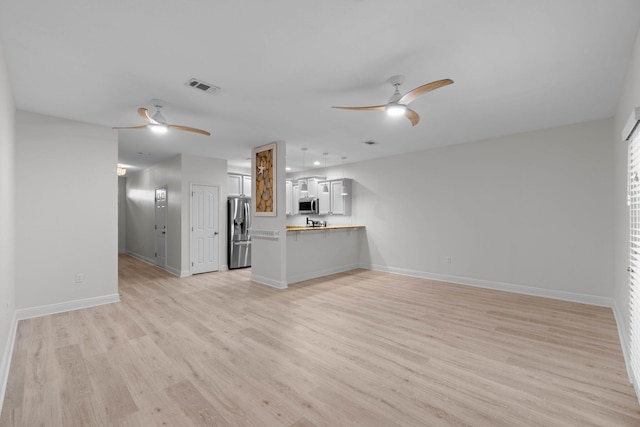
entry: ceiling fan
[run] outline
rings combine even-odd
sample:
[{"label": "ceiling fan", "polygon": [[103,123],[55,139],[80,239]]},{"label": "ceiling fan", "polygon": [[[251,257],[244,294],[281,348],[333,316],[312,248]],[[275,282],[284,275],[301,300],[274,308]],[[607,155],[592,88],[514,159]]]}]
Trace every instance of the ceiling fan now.
[{"label": "ceiling fan", "polygon": [[426,93],[441,87],[454,83],[451,79],[444,79],[425,84],[414,89],[403,95],[399,92],[399,86],[404,82],[404,76],[396,75],[388,79],[388,82],[392,84],[395,88],[394,92],[387,104],[374,106],[354,107],[331,107],[335,108],[353,110],[385,110],[389,115],[396,116],[405,115],[411,122],[413,126],[417,125],[420,119],[418,114],[413,110],[408,107],[408,104]]},{"label": "ceiling fan", "polygon": [[139,126],[121,127],[113,127],[113,129],[137,129],[148,128],[157,133],[166,133],[169,129],[173,129],[197,133],[209,136],[210,132],[200,129],[185,126],[170,124],[167,121],[160,111],[163,106],[160,102],[155,102],[156,111],[154,115],[150,116],[147,109],[142,107],[138,109],[138,113],[148,124]]}]

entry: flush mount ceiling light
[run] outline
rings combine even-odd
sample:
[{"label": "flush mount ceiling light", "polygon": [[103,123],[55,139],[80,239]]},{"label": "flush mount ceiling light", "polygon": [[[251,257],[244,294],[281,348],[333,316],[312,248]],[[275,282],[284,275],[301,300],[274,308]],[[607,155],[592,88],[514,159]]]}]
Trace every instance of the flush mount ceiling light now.
[{"label": "flush mount ceiling light", "polygon": [[403,95],[399,92],[399,86],[404,82],[404,76],[396,75],[388,79],[388,82],[392,84],[395,89],[393,94],[385,105],[358,107],[331,107],[335,108],[353,110],[385,110],[389,116],[406,116],[410,121],[413,126],[417,125],[420,119],[418,113],[407,107],[411,102],[428,92],[453,83],[453,81],[449,79],[438,80],[418,87],[410,91]]}]

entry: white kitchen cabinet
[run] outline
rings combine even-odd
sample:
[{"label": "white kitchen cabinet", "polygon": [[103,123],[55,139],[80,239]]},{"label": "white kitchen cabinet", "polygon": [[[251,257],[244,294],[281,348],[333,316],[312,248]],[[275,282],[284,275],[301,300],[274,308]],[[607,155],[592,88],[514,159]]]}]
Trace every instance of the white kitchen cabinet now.
[{"label": "white kitchen cabinet", "polygon": [[248,175],[243,175],[242,178],[242,190],[244,195],[251,197],[252,193],[252,177]]},{"label": "white kitchen cabinet", "polygon": [[[351,179],[342,179],[340,180],[332,180],[329,185],[331,202],[331,213],[334,215],[351,215]],[[343,186],[344,187],[348,195],[342,196]]]},{"label": "white kitchen cabinet", "polygon": [[252,181],[251,176],[247,175],[235,174],[228,174],[228,196],[238,196],[242,195],[251,196],[252,190]]},{"label": "white kitchen cabinet", "polygon": [[[332,212],[331,192],[330,185],[330,181],[320,181],[318,184],[318,191],[319,209],[318,214],[323,215],[331,214]],[[326,183],[329,189],[329,192],[323,193],[322,189]]]},{"label": "white kitchen cabinet", "polygon": [[292,186],[292,201],[293,205],[292,214],[295,215],[299,214],[299,204],[298,202],[300,198],[299,186],[300,185],[296,184]]},{"label": "white kitchen cabinet", "polygon": [[242,194],[242,175],[228,174],[228,196],[238,196]]},{"label": "white kitchen cabinet", "polygon": [[292,215],[293,213],[293,185],[292,181],[288,180],[287,180],[285,184],[286,193],[286,215]]},{"label": "white kitchen cabinet", "polygon": [[[318,183],[319,214],[344,215],[351,215],[351,179],[341,179],[339,180],[322,181]],[[329,185],[329,193],[323,193],[322,188],[325,182]],[[342,195],[343,185],[348,194],[344,196]]]},{"label": "white kitchen cabinet", "polygon": [[301,197],[318,197],[318,182],[319,182],[318,178],[304,178],[306,179],[302,179],[298,180],[298,185],[301,185],[303,181],[307,181],[308,194],[302,194],[301,192]]}]

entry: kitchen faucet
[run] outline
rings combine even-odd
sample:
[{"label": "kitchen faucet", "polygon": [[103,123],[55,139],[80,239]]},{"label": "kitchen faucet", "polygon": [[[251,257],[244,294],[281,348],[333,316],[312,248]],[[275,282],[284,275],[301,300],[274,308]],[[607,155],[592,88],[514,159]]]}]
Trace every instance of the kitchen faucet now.
[{"label": "kitchen faucet", "polygon": [[322,221],[320,220],[317,221],[311,220],[307,217],[306,218],[306,225],[312,227],[326,227],[326,221]]}]

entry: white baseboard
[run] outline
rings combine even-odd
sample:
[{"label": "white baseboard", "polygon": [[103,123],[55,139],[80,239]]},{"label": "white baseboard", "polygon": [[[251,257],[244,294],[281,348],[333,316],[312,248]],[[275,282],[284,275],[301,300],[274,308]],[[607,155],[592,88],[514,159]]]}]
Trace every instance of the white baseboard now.
[{"label": "white baseboard", "polygon": [[640,393],[638,393],[638,388],[634,380],[633,373],[631,369],[630,360],[630,349],[628,340],[625,338],[630,336],[627,332],[623,322],[621,314],[616,303],[614,301],[613,310],[614,316],[616,323],[623,355],[625,365],[630,383],[633,384],[636,389],[636,394],[640,401]]},{"label": "white baseboard", "polygon": [[144,256],[128,250],[127,250],[124,252],[128,255],[138,259],[152,265],[157,266],[155,263],[155,260],[148,258]]},{"label": "white baseboard", "polygon": [[257,275],[252,273],[250,279],[252,281],[273,287],[279,289],[285,289],[289,286],[287,286],[287,281],[277,281],[272,279]]},{"label": "white baseboard", "polygon": [[290,284],[321,277],[352,270],[360,267],[357,265],[346,265],[334,268],[316,271],[294,276],[287,277],[288,284]]},{"label": "white baseboard", "polygon": [[181,270],[168,266],[167,265],[164,269],[168,272],[176,276],[181,278],[188,277],[192,275],[190,271],[188,270]]},{"label": "white baseboard", "polygon": [[163,268],[157,265],[154,259],[151,259],[139,254],[127,250],[125,253],[130,256],[162,269],[178,277],[186,277],[191,276],[191,272],[187,270],[181,270],[168,266],[166,266]]},{"label": "white baseboard", "polygon": [[16,313],[14,311],[7,340],[4,346],[4,351],[0,365],[0,414],[2,410],[7,385],[16,335],[18,322]]},{"label": "white baseboard", "polygon": [[597,296],[545,289],[534,287],[505,283],[465,277],[446,275],[442,274],[376,265],[367,264],[369,265],[360,265],[360,268],[393,273],[397,274],[465,285],[503,291],[567,301],[614,308],[614,299],[610,298]]},{"label": "white baseboard", "polygon": [[120,301],[118,293],[108,295],[83,299],[64,302],[53,304],[16,310],[16,316],[18,320],[33,318],[70,311],[92,307],[107,304],[118,302]]}]

